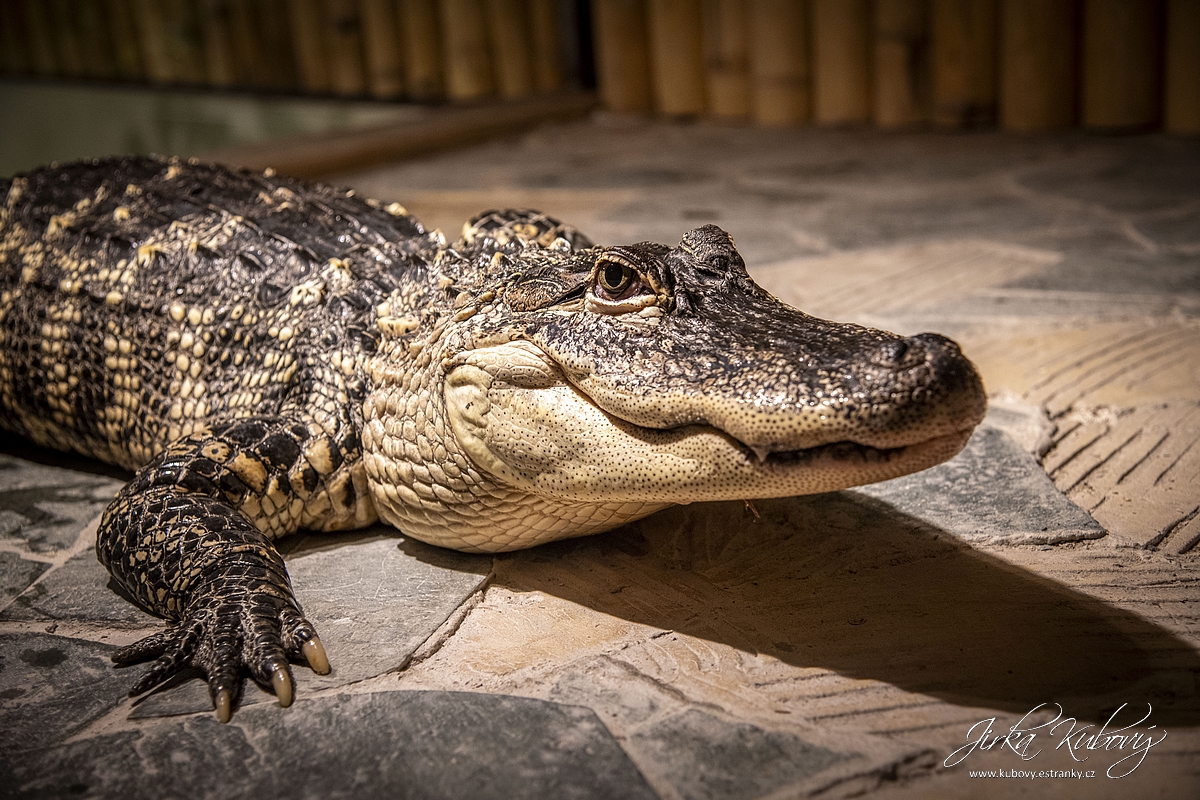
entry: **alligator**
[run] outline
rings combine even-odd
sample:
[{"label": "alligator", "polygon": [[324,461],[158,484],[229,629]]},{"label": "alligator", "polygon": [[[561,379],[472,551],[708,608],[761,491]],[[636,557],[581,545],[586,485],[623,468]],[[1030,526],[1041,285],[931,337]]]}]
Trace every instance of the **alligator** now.
[{"label": "alligator", "polygon": [[910,337],[811,317],[778,301],[752,281],[730,235],[712,224],[688,231],[677,245],[597,246],[576,229],[538,211],[498,210],[477,215],[452,245],[405,211],[331,186],[172,158],[123,158],[53,166],[0,182],[0,426],[41,446],[75,452],[134,471],[99,522],[96,552],[116,583],[140,608],[167,621],[166,628],[113,654],[118,665],[155,660],[129,693],[146,693],[189,666],[203,671],[218,719],[228,721],[247,673],[286,707],[293,699],[292,662],[325,674],[331,667],[317,633],[301,612],[274,540],[300,529],[343,530],[384,521],[417,540],[465,551],[497,553],[609,530],[673,504],[827,492],[904,475],[939,463],[960,452],[987,405],[979,375],[954,342],[933,333]]}]

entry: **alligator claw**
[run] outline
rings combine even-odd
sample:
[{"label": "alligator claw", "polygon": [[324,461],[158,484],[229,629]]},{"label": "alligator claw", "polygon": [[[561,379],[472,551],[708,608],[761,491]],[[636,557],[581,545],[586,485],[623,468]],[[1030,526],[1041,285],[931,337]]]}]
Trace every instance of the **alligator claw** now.
[{"label": "alligator claw", "polygon": [[216,694],[214,698],[214,706],[218,721],[222,724],[228,723],[231,717],[232,709],[232,692],[227,689],[221,689]]},{"label": "alligator claw", "polygon": [[293,697],[291,678],[286,667],[280,667],[271,672],[271,683],[280,706],[285,708],[291,705]]},{"label": "alligator claw", "polygon": [[313,672],[319,675],[326,675],[330,673],[331,669],[325,650],[319,638],[315,635],[304,643],[301,648],[302,654],[306,660]]}]

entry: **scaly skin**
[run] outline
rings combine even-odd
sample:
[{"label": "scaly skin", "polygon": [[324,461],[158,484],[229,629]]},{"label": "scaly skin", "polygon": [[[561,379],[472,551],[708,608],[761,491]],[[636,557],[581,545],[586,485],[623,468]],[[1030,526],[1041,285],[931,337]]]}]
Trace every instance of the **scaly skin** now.
[{"label": "scaly skin", "polygon": [[712,225],[692,231],[674,248],[649,244],[596,248],[577,231],[534,211],[490,211],[471,221],[452,248],[396,205],[387,208],[333,188],[174,160],[130,159],[46,169],[0,184],[0,412],[6,428],[45,446],[76,451],[138,471],[101,519],[97,556],[141,607],[168,620],[168,629],[116,654],[118,662],[158,658],[133,692],[149,689],[191,664],[204,670],[219,718],[228,720],[245,672],[291,702],[290,660],[329,670],[317,633],[301,614],[273,539],[299,529],[344,530],[382,519],[416,538],[457,549],[494,552],[607,530],[673,503],[822,492],[893,477],[936,464],[959,451],[985,409],[980,378],[951,341],[929,333],[913,338],[815,319],[779,303],[751,281],[729,235]]}]

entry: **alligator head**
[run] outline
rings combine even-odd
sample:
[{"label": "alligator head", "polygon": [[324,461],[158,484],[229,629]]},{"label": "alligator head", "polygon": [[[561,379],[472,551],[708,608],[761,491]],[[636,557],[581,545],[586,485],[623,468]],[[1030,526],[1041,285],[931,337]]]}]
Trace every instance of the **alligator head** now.
[{"label": "alligator head", "polygon": [[460,549],[497,551],[606,530],[671,504],[818,493],[884,480],[930,467],[960,452],[987,405],[979,375],[954,342],[933,333],[907,338],[884,331],[818,319],[784,305],[752,281],[728,233],[712,225],[690,231],[674,249],[650,243],[608,248],[577,246],[560,239],[551,248],[489,238],[442,262],[453,264],[454,300],[443,313],[397,326],[383,322],[364,435],[368,474],[381,517],[420,539]]}]

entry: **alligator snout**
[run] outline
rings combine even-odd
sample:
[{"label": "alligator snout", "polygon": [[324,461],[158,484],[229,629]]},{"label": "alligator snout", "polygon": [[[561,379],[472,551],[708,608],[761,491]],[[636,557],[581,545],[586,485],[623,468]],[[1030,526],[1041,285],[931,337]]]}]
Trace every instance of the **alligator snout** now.
[{"label": "alligator snout", "polygon": [[968,404],[978,401],[981,390],[977,373],[956,342],[937,333],[922,333],[912,337],[887,339],[865,354],[865,360],[885,374],[874,378],[876,384],[890,385],[897,396],[910,395],[916,396],[927,395],[937,397],[961,395]]},{"label": "alligator snout", "polygon": [[[910,354],[914,348],[923,353],[925,362],[929,364],[931,373],[931,381],[940,391],[950,395],[961,395],[968,404],[979,404],[980,418],[983,411],[983,392],[981,380],[974,366],[965,356],[956,342],[944,336],[934,333],[922,333],[907,341],[914,343],[909,347]],[[979,419],[972,419],[972,425]]]}]

